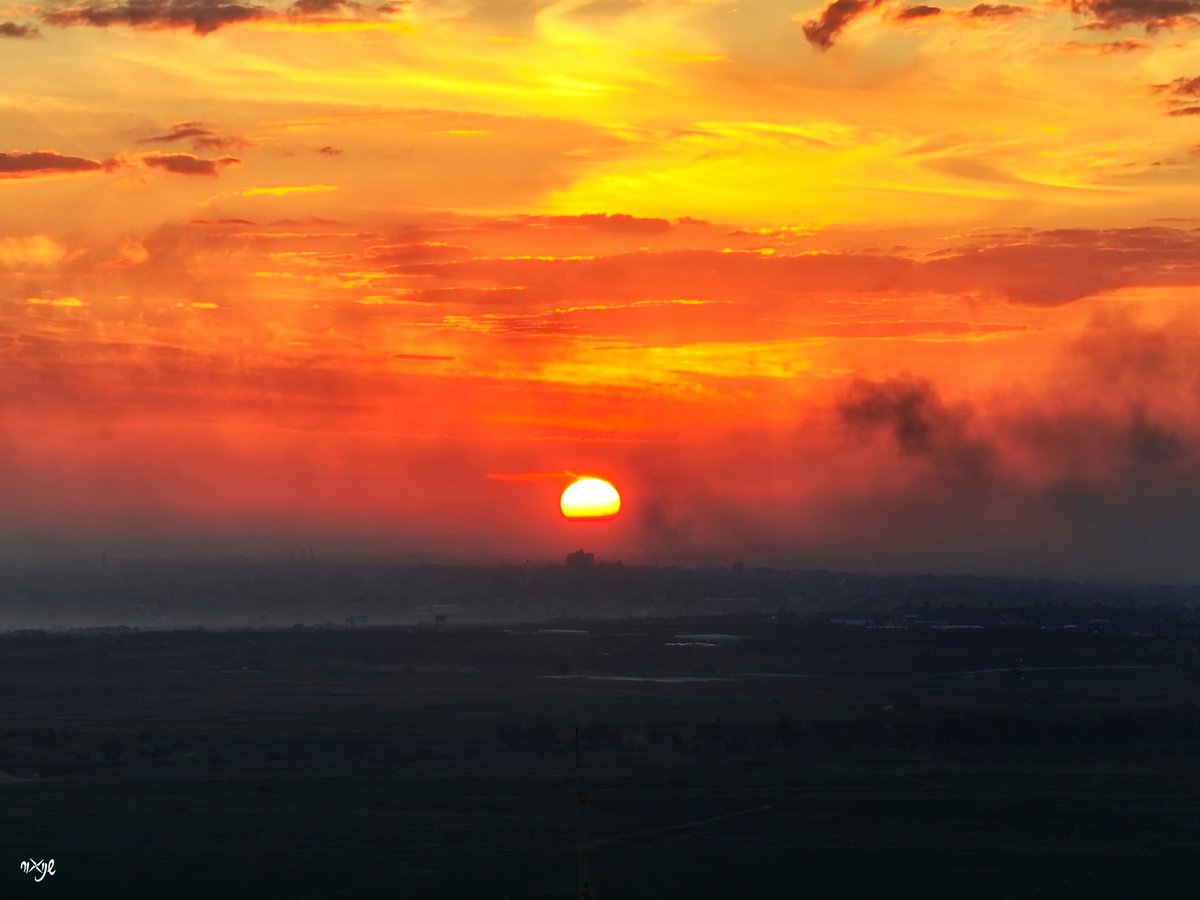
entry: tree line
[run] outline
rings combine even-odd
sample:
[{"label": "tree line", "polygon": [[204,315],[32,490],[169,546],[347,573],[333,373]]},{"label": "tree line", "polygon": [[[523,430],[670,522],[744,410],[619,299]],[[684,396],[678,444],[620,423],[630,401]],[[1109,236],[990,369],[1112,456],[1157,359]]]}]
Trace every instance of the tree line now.
[{"label": "tree line", "polygon": [[1032,717],[1017,712],[985,713],[975,712],[881,719],[870,715],[847,719],[823,718],[796,720],[786,716],[759,720],[731,720],[720,718],[687,724],[619,723],[591,720],[577,725],[538,718],[500,725],[495,735],[508,752],[559,755],[574,750],[576,727],[581,748],[591,751],[633,751],[654,749],[687,754],[848,754],[886,752],[915,753],[1003,752],[1040,749],[1200,742],[1200,710],[1188,701],[1171,706],[1146,709],[1115,709],[1089,716],[1064,718]]}]

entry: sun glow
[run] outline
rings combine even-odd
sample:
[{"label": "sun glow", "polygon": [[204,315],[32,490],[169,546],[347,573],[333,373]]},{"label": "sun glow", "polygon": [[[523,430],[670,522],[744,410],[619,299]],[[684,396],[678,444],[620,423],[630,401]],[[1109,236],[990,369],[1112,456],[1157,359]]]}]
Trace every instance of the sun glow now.
[{"label": "sun glow", "polygon": [[602,479],[590,477],[585,477],[577,480],[567,487],[561,496],[560,507],[564,516],[569,519],[608,519],[616,516],[620,509],[621,502],[619,494],[612,484]]}]

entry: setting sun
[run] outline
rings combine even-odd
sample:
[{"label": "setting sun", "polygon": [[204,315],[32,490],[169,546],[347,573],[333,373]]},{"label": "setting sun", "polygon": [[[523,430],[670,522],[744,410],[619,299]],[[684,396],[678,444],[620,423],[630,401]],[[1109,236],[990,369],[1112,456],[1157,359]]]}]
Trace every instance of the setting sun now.
[{"label": "setting sun", "polygon": [[590,477],[578,479],[566,488],[561,497],[560,506],[563,515],[570,519],[605,519],[615,517],[620,509],[621,502],[619,494],[612,484],[602,479]]}]

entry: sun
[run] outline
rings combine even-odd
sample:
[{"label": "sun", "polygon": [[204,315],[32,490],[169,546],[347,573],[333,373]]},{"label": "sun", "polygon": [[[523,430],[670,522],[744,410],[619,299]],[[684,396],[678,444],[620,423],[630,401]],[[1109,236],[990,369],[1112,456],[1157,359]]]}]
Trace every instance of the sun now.
[{"label": "sun", "polygon": [[613,518],[618,514],[621,504],[620,495],[612,484],[602,478],[584,477],[576,480],[564,490],[560,502],[561,511],[566,518],[575,520],[584,519],[596,520]]}]

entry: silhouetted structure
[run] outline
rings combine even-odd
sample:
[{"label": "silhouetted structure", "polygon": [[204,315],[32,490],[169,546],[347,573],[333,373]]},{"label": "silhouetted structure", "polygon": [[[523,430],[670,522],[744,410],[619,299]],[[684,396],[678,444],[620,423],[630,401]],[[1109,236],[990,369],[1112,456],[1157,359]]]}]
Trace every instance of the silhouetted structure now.
[{"label": "silhouetted structure", "polygon": [[594,563],[594,554],[585,552],[582,548],[566,555],[566,566],[570,568],[580,568],[590,566]]}]

